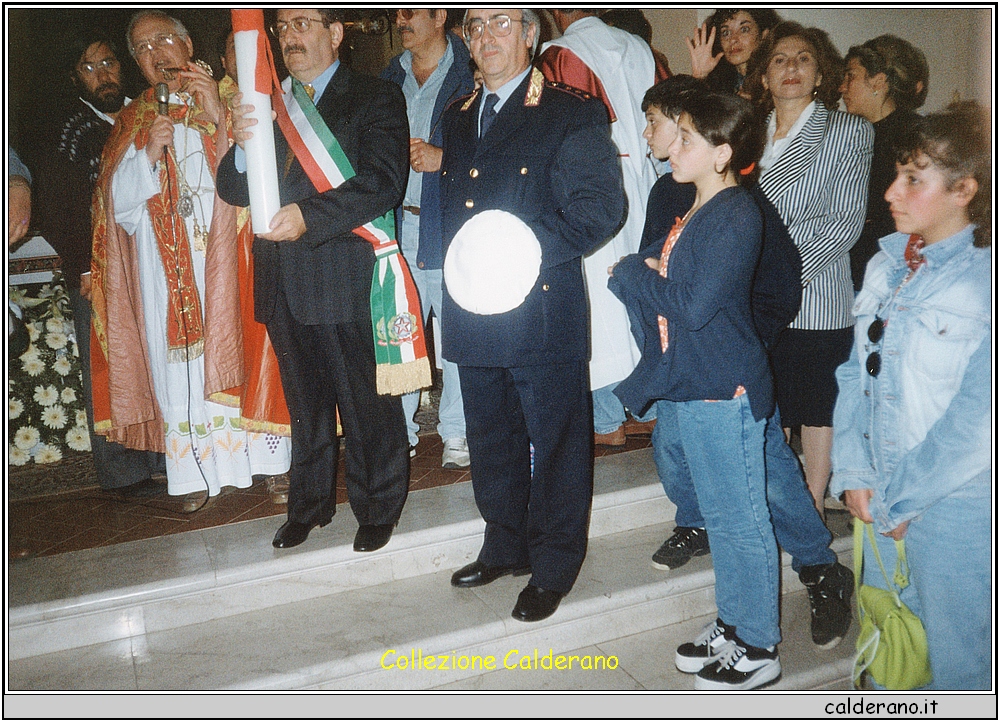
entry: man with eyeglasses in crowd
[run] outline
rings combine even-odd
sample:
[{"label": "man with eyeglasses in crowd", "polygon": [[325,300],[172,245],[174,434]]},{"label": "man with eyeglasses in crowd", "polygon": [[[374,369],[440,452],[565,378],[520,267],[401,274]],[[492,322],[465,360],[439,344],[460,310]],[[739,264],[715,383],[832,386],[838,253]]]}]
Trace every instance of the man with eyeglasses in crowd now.
[{"label": "man with eyeglasses in crowd", "polygon": [[[314,527],[328,525],[336,510],[336,482],[338,449],[336,408],[343,428],[347,494],[359,526],[354,542],[354,551],[369,552],[387,545],[406,499],[409,480],[409,447],[400,397],[378,394],[370,296],[375,258],[372,245],[353,232],[399,206],[407,180],[409,133],[404,96],[391,82],[356,73],[338,60],[345,29],[337,9],[279,9],[272,27],[291,77],[282,85],[285,93],[291,92],[295,108],[316,133],[330,134],[355,175],[320,193],[301,163],[308,150],[290,151],[290,143],[276,123],[274,133],[281,204],[268,231],[253,240],[255,316],[266,325],[274,345],[292,421],[293,450],[287,520],[276,532],[272,544],[279,549],[303,544]],[[220,195],[231,204],[247,205],[249,197],[242,144],[252,133],[256,121],[246,116],[251,106],[233,105],[233,128],[238,145],[223,160],[218,173]]]},{"label": "man with eyeglasses in crowd", "polygon": [[65,80],[70,82],[79,95],[68,110],[71,114],[59,127],[57,135],[39,156],[36,190],[39,225],[42,234],[60,256],[64,281],[70,300],[82,373],[83,389],[93,459],[100,487],[128,498],[152,497],[165,492],[165,462],[162,454],[127,448],[94,433],[91,391],[90,344],[91,306],[91,199],[98,174],[102,152],[118,113],[130,100],[125,97],[121,82],[121,67],[115,44],[100,32],[87,30],[73,38],[64,49]]},{"label": "man with eyeglasses in crowd", "polygon": [[212,502],[225,486],[250,487],[253,474],[276,475],[289,469],[288,439],[248,429],[241,407],[246,379],[261,359],[244,358],[243,338],[251,331],[242,327],[236,208],[221,201],[215,193],[215,167],[230,147],[226,113],[210,71],[193,61],[193,43],[182,23],[160,11],[146,10],[132,17],[126,33],[129,49],[150,87],[120,112],[105,151],[94,195],[92,285],[94,343],[92,350],[95,424],[97,431],[130,447],[167,452],[168,494],[185,496],[183,510],[193,512]]},{"label": "man with eyeglasses in crowd", "polygon": [[484,77],[484,88],[446,110],[442,172],[442,207],[445,250],[443,316],[443,354],[458,364],[466,414],[475,498],[487,526],[478,560],[455,572],[450,583],[458,587],[479,587],[507,574],[532,574],[512,611],[513,618],[530,623],[551,616],[575,582],[585,555],[593,482],[593,445],[588,364],[588,310],[581,258],[608,239],[623,218],[624,194],[617,150],[611,140],[607,113],[600,101],[566,86],[549,83],[531,64],[540,28],[537,14],[529,9],[474,9],[467,12],[463,30],[472,55]]},{"label": "man with eyeglasses in crowd", "polygon": [[[440,174],[443,112],[452,101],[474,90],[468,50],[457,34],[448,31],[449,12],[445,9],[398,9],[396,21],[404,51],[392,59],[381,77],[400,85],[406,99],[410,133],[410,169],[405,198],[396,218],[401,249],[407,260],[417,286],[425,319],[433,311],[439,322],[435,335],[436,357],[442,372],[442,391],[438,410],[439,422],[437,429],[443,443],[442,466],[446,468],[467,468],[470,463],[466,434],[466,426],[457,366],[440,355],[440,323],[443,255],[442,248],[440,204]],[[416,451],[418,426],[414,419],[421,393],[414,392],[403,397],[411,455]]]}]

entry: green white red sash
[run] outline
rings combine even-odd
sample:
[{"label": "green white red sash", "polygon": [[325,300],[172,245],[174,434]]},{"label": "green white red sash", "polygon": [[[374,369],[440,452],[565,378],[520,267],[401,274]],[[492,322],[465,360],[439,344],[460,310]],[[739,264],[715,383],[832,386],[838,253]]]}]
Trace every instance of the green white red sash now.
[{"label": "green white red sash", "polygon": [[[431,377],[418,296],[412,276],[395,238],[394,211],[389,210],[386,214],[352,231],[372,244],[376,258],[370,300],[379,393],[398,395],[431,385]],[[289,78],[282,83],[282,93],[275,91],[272,102],[280,129],[317,191],[321,193],[336,188],[357,173],[299,81]]]}]

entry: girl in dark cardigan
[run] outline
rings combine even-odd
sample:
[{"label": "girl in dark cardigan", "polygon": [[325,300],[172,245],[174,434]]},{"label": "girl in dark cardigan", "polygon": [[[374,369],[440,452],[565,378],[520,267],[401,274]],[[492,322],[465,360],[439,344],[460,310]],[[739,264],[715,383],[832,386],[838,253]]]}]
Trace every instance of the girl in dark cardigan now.
[{"label": "girl in dark cardigan", "polygon": [[628,256],[610,270],[609,286],[642,323],[645,337],[642,361],[631,375],[615,391],[630,408],[644,409],[654,402],[673,405],[684,451],[712,545],[718,616],[693,642],[679,646],[674,662],[680,670],[697,674],[695,689],[754,689],[780,676],[778,612],[778,554],[765,495],[764,434],[766,420],[773,410],[772,387],[766,352],[754,326],[750,299],[754,271],[761,251],[762,212],[741,182],[750,183],[763,143],[749,103],[735,95],[710,92],[686,96],[670,156],[676,181],[695,184],[694,205],[674,226],[661,250]]}]

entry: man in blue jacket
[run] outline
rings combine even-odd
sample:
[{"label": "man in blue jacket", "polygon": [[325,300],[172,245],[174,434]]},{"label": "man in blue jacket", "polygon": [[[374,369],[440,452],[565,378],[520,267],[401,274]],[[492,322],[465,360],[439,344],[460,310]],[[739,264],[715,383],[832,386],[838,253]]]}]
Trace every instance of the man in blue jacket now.
[{"label": "man in blue jacket", "polygon": [[[444,9],[399,9],[396,20],[404,51],[392,59],[381,76],[402,87],[406,101],[410,132],[410,167],[407,188],[402,207],[396,214],[399,241],[416,283],[425,317],[433,310],[440,324],[442,292],[442,240],[440,206],[440,172],[442,153],[442,114],[453,100],[471,92],[474,88],[468,50],[456,34],[448,32],[448,11]],[[440,355],[440,325],[435,334],[435,355],[442,369],[443,385],[439,408],[438,432],[443,442],[442,466],[446,468],[464,468],[470,465],[465,419],[457,366]],[[416,446],[418,426],[414,419],[421,393],[415,392],[402,397],[411,449]]]}]

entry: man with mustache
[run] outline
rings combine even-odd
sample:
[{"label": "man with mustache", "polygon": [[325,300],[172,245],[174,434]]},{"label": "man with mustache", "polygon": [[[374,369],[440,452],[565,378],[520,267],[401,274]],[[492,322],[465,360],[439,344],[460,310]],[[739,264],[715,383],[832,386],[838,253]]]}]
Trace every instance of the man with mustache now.
[{"label": "man with mustache", "polygon": [[100,487],[130,498],[154,496],[165,491],[164,478],[165,467],[163,454],[130,449],[93,432],[90,355],[91,225],[91,199],[103,149],[118,113],[130,100],[124,96],[120,77],[121,67],[115,44],[99,32],[87,31],[70,41],[65,54],[66,77],[80,95],[71,107],[71,115],[59,127],[58,135],[41,156],[36,186],[40,230],[61,258],[64,279],[71,303],[83,378],[83,394],[88,416],[92,454]]},{"label": "man with mustache", "polygon": [[[440,169],[443,139],[442,114],[451,101],[474,90],[467,47],[456,34],[447,32],[448,13],[447,9],[398,9],[396,21],[404,51],[390,61],[382,76],[400,86],[406,99],[410,133],[410,168],[406,194],[396,217],[400,244],[416,282],[425,319],[432,310],[440,323],[443,261],[440,204]],[[436,356],[442,370],[442,389],[437,430],[443,442],[442,466],[446,468],[467,468],[470,463],[466,434],[466,425],[457,366],[441,356],[439,324],[435,332]],[[419,425],[413,420],[420,398],[419,391],[403,396],[410,448],[417,446]]]},{"label": "man with mustache", "polygon": [[133,15],[126,34],[130,51],[150,87],[120,113],[104,152],[94,197],[94,236],[92,268],[94,413],[96,430],[130,447],[167,452],[168,494],[185,496],[184,511],[195,511],[210,503],[226,486],[250,487],[253,474],[275,475],[287,471],[290,455],[287,438],[280,438],[280,385],[276,381],[263,393],[271,378],[260,370],[274,359],[246,343],[257,331],[242,312],[241,276],[247,271],[237,233],[238,209],[223,202],[215,193],[215,170],[230,146],[226,111],[210,72],[193,60],[193,43],[182,23],[160,11],[146,10]]},{"label": "man with mustache", "polygon": [[[407,177],[409,132],[403,94],[393,83],[355,73],[339,59],[345,28],[337,9],[278,9],[271,31],[278,40],[289,77],[273,107],[288,113],[288,125],[273,127],[281,205],[266,234],[258,231],[253,243],[255,315],[266,326],[274,344],[292,422],[293,446],[287,521],[277,530],[272,545],[284,549],[303,544],[313,528],[327,525],[335,514],[338,443],[336,409],[343,429],[347,496],[359,525],[352,548],[359,552],[372,552],[388,544],[407,497],[410,469],[406,431],[400,397],[378,393],[377,376],[387,369],[377,363],[373,325],[372,288],[376,259],[373,244],[358,232],[384,221],[402,199]],[[239,144],[222,161],[217,179],[220,196],[232,204],[247,205],[249,197],[243,142],[251,136],[257,120],[247,117],[251,107],[237,94],[233,108],[234,137]],[[395,324],[387,323],[378,337],[382,348],[401,339]],[[303,138],[316,138],[317,145],[307,145]]]}]

